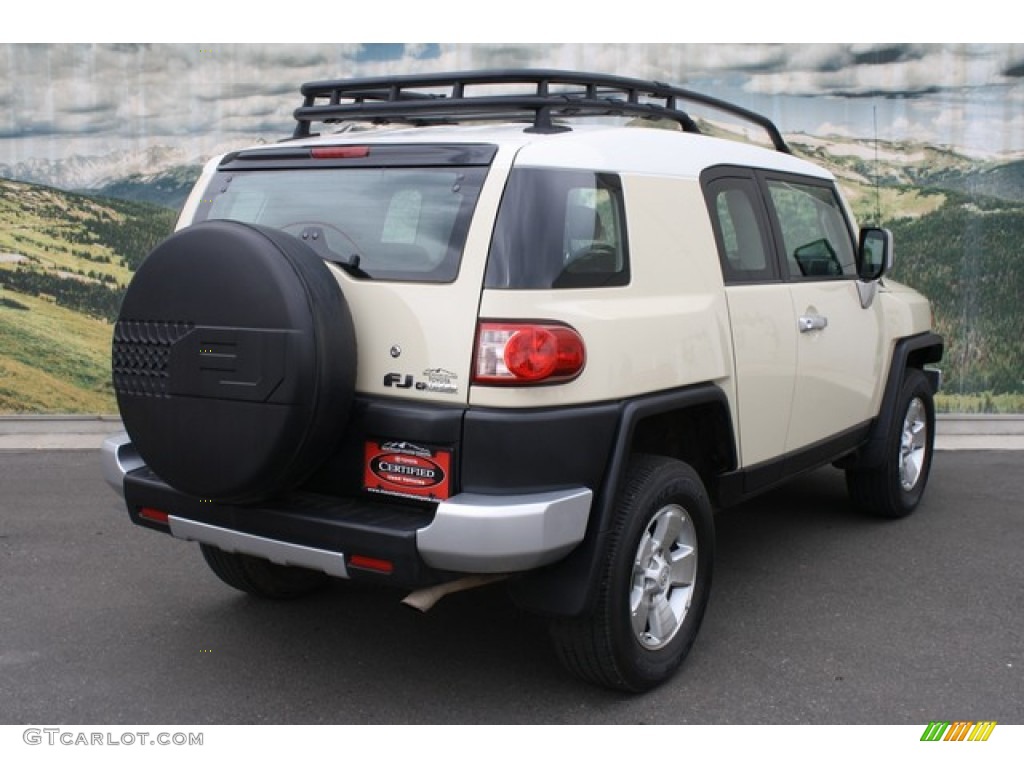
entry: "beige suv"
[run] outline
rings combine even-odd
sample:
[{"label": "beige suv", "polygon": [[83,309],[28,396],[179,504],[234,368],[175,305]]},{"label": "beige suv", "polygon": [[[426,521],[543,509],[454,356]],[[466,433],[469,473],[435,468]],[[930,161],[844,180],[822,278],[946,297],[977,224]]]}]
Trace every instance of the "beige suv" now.
[{"label": "beige suv", "polygon": [[[126,431],[104,444],[104,470],[136,524],[198,543],[212,571],[230,586],[267,598],[299,596],[336,577],[393,585],[419,597],[502,578],[518,604],[549,617],[555,648],[567,668],[588,681],[638,692],[667,680],[691,648],[708,601],[714,553],[714,509],[736,503],[804,471],[830,463],[845,470],[852,500],[874,514],[899,518],[919,505],[931,461],[938,373],[925,367],[943,355],[924,297],[887,279],[893,244],[885,229],[857,229],[830,173],[793,156],[773,123],[740,107],[664,84],[588,73],[525,70],[315,82],[305,85],[292,139],[235,152],[210,161],[182,212],[177,232],[150,253],[128,288],[113,337],[113,380]],[[712,136],[737,121],[766,135],[770,148]]]}]

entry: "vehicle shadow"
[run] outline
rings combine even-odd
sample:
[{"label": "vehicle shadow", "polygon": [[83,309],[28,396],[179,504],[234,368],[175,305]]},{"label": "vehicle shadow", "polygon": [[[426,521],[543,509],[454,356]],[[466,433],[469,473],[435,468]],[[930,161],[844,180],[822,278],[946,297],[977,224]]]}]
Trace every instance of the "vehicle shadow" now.
[{"label": "vehicle shadow", "polygon": [[[580,683],[561,669],[548,640],[545,620],[516,608],[501,583],[447,596],[425,614],[399,603],[405,592],[337,580],[321,593],[291,602],[260,600],[223,588],[197,606],[194,626],[182,625],[175,637],[164,637],[182,657],[195,652],[194,630],[200,626],[211,654],[197,660],[216,687],[249,691],[248,696],[234,700],[231,712],[218,712],[230,722],[470,723],[565,722],[578,722],[578,706],[584,701],[599,719],[636,699]],[[693,667],[716,665],[711,654],[721,635],[734,635],[737,615],[745,615],[744,623],[770,621],[809,570],[840,554],[845,537],[876,528],[847,503],[841,476],[833,471],[813,474],[761,498],[718,515],[718,549],[715,584],[707,623],[696,646],[703,651],[666,688],[691,685],[686,680],[707,678]],[[547,702],[541,710],[529,705],[540,696]],[[268,706],[266,699],[288,701],[285,707]]]}]

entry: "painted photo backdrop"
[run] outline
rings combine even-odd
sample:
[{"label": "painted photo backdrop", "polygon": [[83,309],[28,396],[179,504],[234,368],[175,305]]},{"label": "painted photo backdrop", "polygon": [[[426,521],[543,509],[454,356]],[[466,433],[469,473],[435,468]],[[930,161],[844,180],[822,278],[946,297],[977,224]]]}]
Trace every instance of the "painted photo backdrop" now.
[{"label": "painted photo backdrop", "polygon": [[172,229],[177,212],[204,161],[222,151],[290,136],[300,83],[325,78],[504,67],[537,67],[584,70],[666,81],[735,102],[773,118],[796,153],[826,165],[837,175],[861,223],[891,227],[898,243],[895,278],[925,292],[933,301],[937,329],[948,339],[941,409],[971,412],[1023,412],[1024,395],[1024,45],[1018,44],[712,44],[592,44],[530,45],[391,44],[275,45],[247,44],[6,44],[0,44],[0,413],[113,413],[115,406],[109,379],[109,335],[124,287],[147,252]]}]

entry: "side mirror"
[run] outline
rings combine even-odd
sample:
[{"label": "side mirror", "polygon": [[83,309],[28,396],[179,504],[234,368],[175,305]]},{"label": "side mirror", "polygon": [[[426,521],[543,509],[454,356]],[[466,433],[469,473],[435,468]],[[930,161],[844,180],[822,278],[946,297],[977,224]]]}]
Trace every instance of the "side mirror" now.
[{"label": "side mirror", "polygon": [[866,227],[861,229],[857,259],[858,275],[862,281],[876,281],[893,268],[893,238],[891,233],[888,229]]}]

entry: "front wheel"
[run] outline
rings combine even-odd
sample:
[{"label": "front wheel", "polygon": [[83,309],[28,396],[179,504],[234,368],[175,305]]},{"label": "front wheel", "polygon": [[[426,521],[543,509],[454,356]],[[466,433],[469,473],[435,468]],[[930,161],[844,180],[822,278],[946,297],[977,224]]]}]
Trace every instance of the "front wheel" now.
[{"label": "front wheel", "polygon": [[698,473],[684,463],[663,457],[645,456],[633,460],[619,498],[615,519],[601,565],[599,592],[592,610],[581,617],[555,619],[550,630],[559,657],[568,670],[591,683],[631,692],[643,692],[667,680],[679,667],[696,638],[709,595],[714,549],[713,511]]},{"label": "front wheel", "polygon": [[862,509],[881,517],[898,518],[907,516],[916,508],[922,497],[927,483],[933,454],[935,417],[932,388],[922,370],[910,369],[906,375],[900,393],[896,414],[886,440],[884,461],[876,467],[847,470],[846,477],[849,496]]}]

